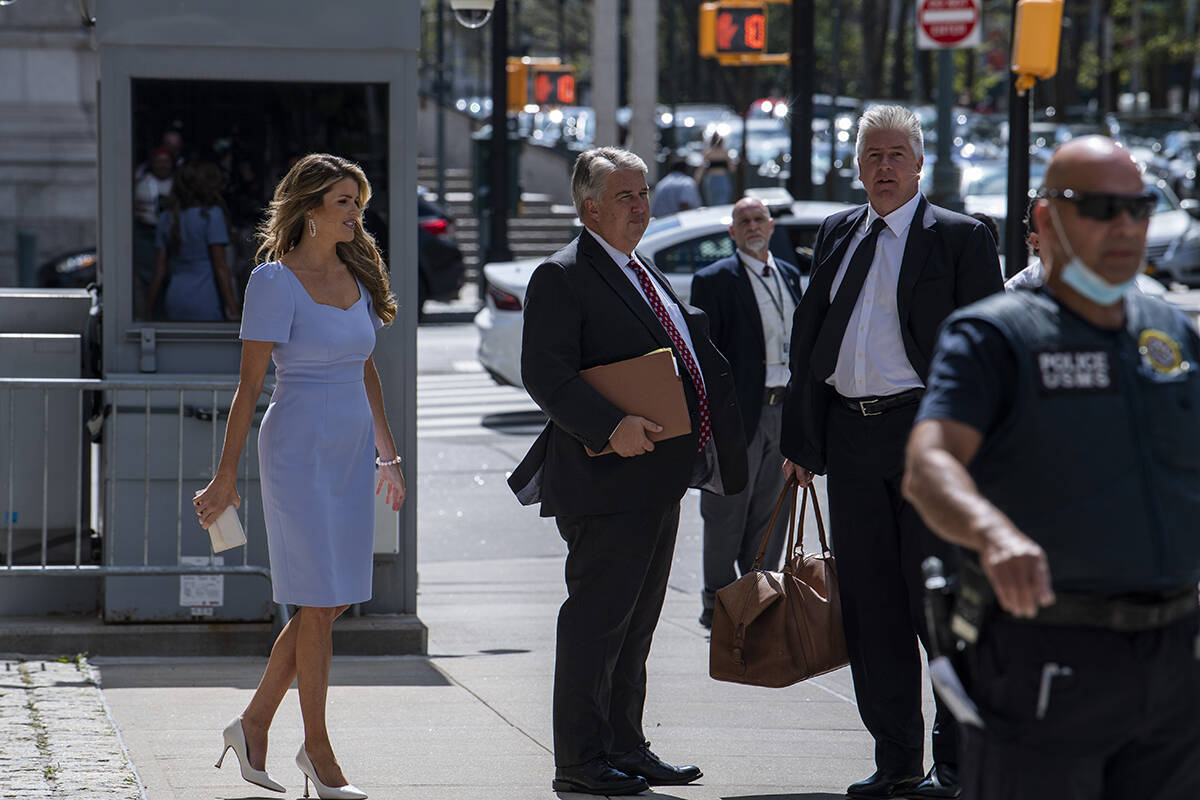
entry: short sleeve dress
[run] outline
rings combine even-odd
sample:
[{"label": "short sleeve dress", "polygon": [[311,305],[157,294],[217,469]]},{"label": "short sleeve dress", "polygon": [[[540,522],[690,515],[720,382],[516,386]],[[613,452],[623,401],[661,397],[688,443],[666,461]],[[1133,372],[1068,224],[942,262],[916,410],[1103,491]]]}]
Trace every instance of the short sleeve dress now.
[{"label": "short sleeve dress", "polygon": [[[227,245],[229,240],[224,212],[218,205],[206,208],[190,207],[180,211],[179,229],[180,239],[178,249],[170,254],[169,266],[170,278],[164,298],[164,308],[167,319],[175,321],[220,321],[224,319],[223,306],[219,296],[209,249],[210,245]],[[159,215],[155,247],[167,249],[174,221],[171,211],[164,211]]]},{"label": "short sleeve dress", "polygon": [[248,281],[240,335],[243,340],[275,342],[272,357],[276,371],[276,386],[261,425],[258,441],[261,487],[275,603],[325,607],[365,602],[372,596],[372,556],[374,536],[374,426],[364,384],[364,363],[374,348],[376,330],[382,326],[366,289],[359,283],[359,300],[347,310],[315,302],[293,272],[279,261],[258,265]]}]

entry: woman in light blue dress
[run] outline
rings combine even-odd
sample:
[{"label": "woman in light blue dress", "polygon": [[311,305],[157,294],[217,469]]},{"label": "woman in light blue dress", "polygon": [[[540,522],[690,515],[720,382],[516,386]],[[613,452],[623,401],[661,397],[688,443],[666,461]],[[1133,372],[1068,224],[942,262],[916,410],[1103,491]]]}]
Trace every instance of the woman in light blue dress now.
[{"label": "woman in light blue dress", "polygon": [[335,757],[324,720],[334,620],[350,606],[371,598],[375,494],[386,486],[386,501],[398,511],[406,494],[397,450],[386,417],[379,377],[371,357],[377,329],[394,319],[397,308],[380,255],[360,219],[371,189],[359,166],[331,155],[313,154],[298,161],[276,188],[269,221],[262,227],[260,254],[267,258],[249,277],[242,320],[242,364],[216,477],[194,500],[201,524],[206,529],[227,506],[241,504],[235,486],[237,467],[270,359],[276,366],[276,386],[259,432],[260,474],[275,602],[300,606],[278,637],[258,689],[244,712],[224,729],[224,753],[233,748],[244,779],[268,789],[285,790],[265,772],[268,727],[294,678],[297,682],[306,737],[295,762],[321,798],[366,798],[366,794],[347,782]]},{"label": "woman in light blue dress", "polygon": [[229,241],[226,208],[219,192],[219,172],[213,164],[189,161],[177,170],[167,202],[167,209],[159,214],[156,232],[156,263],[148,291],[147,309],[154,309],[165,284],[164,310],[166,319],[172,321],[218,321],[239,319],[239,314],[225,251]]}]

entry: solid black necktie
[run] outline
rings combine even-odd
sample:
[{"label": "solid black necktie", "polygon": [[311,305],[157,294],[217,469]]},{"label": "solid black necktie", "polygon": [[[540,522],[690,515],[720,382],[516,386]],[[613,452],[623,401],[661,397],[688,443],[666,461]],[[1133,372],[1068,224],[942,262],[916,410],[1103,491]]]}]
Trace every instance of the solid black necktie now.
[{"label": "solid black necktie", "polygon": [[831,375],[836,368],[839,351],[852,313],[874,260],[878,234],[887,224],[880,216],[872,224],[869,233],[860,243],[854,252],[839,288],[827,312],[814,344],[811,362],[813,375],[822,382]]}]

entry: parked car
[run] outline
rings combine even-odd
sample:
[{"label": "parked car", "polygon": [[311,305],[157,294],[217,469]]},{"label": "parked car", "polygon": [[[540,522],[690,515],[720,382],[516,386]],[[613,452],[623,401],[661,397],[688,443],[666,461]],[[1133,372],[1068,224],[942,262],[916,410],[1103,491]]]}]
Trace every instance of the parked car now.
[{"label": "parked car", "polygon": [[97,250],[93,247],[74,250],[60,254],[42,263],[37,269],[37,286],[47,288],[85,288],[97,280]]},{"label": "parked car", "polygon": [[418,186],[418,261],[419,271],[418,292],[419,312],[427,300],[448,301],[457,298],[465,280],[465,267],[462,253],[455,241],[453,219]]},{"label": "parked car", "polygon": [[[686,211],[651,221],[637,250],[648,256],[667,277],[678,296],[686,302],[689,298],[692,275],[698,270],[720,259],[733,255],[734,245],[728,233],[732,212],[732,204]],[[503,385],[521,386],[520,365],[523,302],[528,281],[542,260],[528,259],[519,261],[491,263],[483,268],[486,284],[484,304],[474,319],[480,338],[478,360],[496,382]],[[774,204],[765,198],[777,223],[770,247],[775,256],[797,264],[805,274],[811,263],[811,250],[819,225],[828,216],[850,206],[841,203],[795,202],[788,198]],[[806,274],[801,285],[808,285]]]}]

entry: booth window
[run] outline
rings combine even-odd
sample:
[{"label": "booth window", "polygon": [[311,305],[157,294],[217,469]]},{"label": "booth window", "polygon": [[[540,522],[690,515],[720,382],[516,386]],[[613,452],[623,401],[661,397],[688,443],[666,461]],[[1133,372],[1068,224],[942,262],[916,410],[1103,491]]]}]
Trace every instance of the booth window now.
[{"label": "booth window", "polygon": [[133,141],[132,276],[133,320],[185,323],[228,321],[218,280],[227,273],[236,305],[239,309],[249,275],[257,263],[255,230],[263,219],[275,185],[297,159],[310,152],[329,152],[360,163],[372,183],[373,196],[364,218],[364,227],[375,237],[386,260],[388,240],[387,84],[360,84],[134,79],[131,84]]}]

